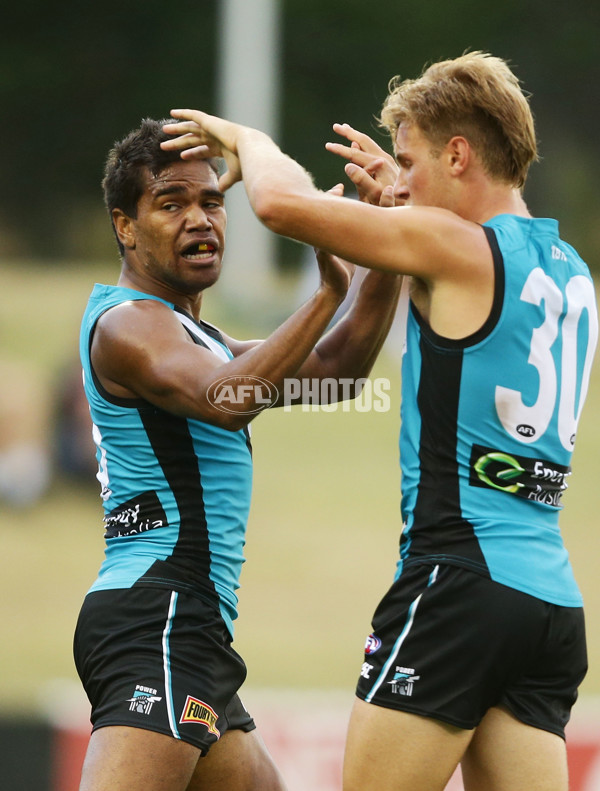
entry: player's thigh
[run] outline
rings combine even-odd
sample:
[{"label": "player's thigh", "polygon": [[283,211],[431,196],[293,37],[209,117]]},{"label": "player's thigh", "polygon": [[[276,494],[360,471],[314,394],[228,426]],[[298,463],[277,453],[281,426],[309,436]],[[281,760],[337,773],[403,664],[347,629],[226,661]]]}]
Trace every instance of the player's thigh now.
[{"label": "player's thigh", "polygon": [[227,731],[216,744],[211,747],[207,755],[199,759],[187,791],[285,791],[285,785],[281,776],[257,731],[245,732],[237,729]]},{"label": "player's thigh", "polygon": [[351,715],[344,758],[344,791],[442,791],[459,763],[473,735],[473,730],[464,730],[431,718],[407,712],[382,707],[356,699]]},{"label": "player's thigh", "polygon": [[94,731],[90,739],[82,773],[80,791],[185,791],[195,770],[201,752],[197,747],[164,734],[125,726],[108,726]]},{"label": "player's thigh", "polygon": [[568,774],[565,742],[560,736],[522,723],[506,710],[492,707],[487,713],[478,727],[462,761],[462,769],[465,791],[568,791]]}]

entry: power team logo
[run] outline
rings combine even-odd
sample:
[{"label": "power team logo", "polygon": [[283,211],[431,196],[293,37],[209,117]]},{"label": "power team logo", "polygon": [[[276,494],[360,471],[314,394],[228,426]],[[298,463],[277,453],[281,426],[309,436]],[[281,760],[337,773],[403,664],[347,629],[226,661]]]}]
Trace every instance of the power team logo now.
[{"label": "power team logo", "polygon": [[192,723],[196,723],[205,725],[210,733],[216,736],[218,740],[220,737],[220,732],[216,727],[218,716],[212,708],[202,701],[188,695],[179,724]]},{"label": "power team logo", "polygon": [[390,684],[392,693],[404,696],[412,696],[414,685],[414,683],[420,679],[420,675],[414,675],[416,671],[412,668],[409,668],[397,666],[395,670],[395,674],[392,680],[387,683]]},{"label": "power team logo", "polygon": [[136,688],[131,698],[126,700],[130,705],[128,710],[141,714],[149,715],[154,704],[161,701],[162,697],[156,695],[157,691],[158,690],[136,684]]}]

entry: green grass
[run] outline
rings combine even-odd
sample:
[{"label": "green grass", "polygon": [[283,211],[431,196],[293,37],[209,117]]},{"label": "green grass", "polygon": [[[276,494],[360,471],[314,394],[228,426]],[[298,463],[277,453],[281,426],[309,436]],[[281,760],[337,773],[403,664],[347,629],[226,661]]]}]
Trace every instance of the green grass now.
[{"label": "green grass", "polygon": [[[255,482],[235,644],[249,666],[248,684],[253,687],[340,688],[352,692],[362,660],[362,649],[374,607],[394,574],[400,525],[399,512],[397,361],[383,355],[373,375],[390,377],[396,393],[388,413],[344,411],[341,406],[333,413],[273,410],[253,422]],[[101,503],[94,485],[81,490],[56,479],[46,499],[30,510],[10,510],[0,502],[0,614],[4,635],[1,649],[0,708],[21,711],[37,707],[46,684],[55,678],[76,679],[71,657],[72,632],[82,597],[94,577],[102,555]],[[40,370],[41,380],[51,387],[61,366],[75,355],[78,321],[93,280],[113,279],[115,267],[4,267],[1,272],[3,305],[0,321],[0,358],[24,359]],[[583,416],[562,528],[587,605],[590,669],[581,693],[600,694],[600,585],[597,569],[600,546],[595,497],[600,401],[600,370],[596,366],[588,404]],[[219,306],[206,303],[206,318],[220,322]]]}]

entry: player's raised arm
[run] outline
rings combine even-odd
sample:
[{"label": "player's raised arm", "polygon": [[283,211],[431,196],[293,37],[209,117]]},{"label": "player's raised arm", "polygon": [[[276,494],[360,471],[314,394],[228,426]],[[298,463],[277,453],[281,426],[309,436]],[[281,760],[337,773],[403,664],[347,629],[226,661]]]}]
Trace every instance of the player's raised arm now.
[{"label": "player's raised arm", "polygon": [[[244,183],[252,208],[262,222],[275,232],[327,251],[365,267],[398,274],[414,274],[427,280],[464,267],[468,268],[486,249],[485,237],[478,226],[445,209],[424,206],[396,207],[391,214],[378,207],[322,192],[314,186],[311,176],[296,162],[282,152],[269,136],[259,131],[193,110],[175,110],[171,112],[180,122],[164,126],[166,133],[180,136],[161,144],[165,150],[181,150],[183,158],[216,153],[234,159],[234,173],[221,178],[221,187],[227,187],[243,172]],[[462,169],[465,156],[456,168]]]},{"label": "player's raised arm", "polygon": [[141,398],[172,413],[216,424],[231,430],[237,430],[250,422],[257,413],[253,399],[261,396],[251,388],[226,412],[215,407],[211,394],[216,383],[228,378],[241,380],[245,377],[256,377],[268,380],[277,390],[282,390],[285,378],[293,376],[308,356],[345,296],[350,283],[353,267],[342,261],[331,259],[321,266],[322,280],[315,294],[263,342],[238,349],[239,354],[229,361],[225,361],[204,347],[193,343],[172,311],[159,302],[147,300],[125,303],[108,311],[99,319],[92,345],[92,359],[96,372],[108,390],[117,396]]},{"label": "player's raised arm", "polygon": [[[351,306],[335,325],[318,343],[298,372],[296,379],[316,380],[333,379],[353,383],[350,388],[337,388],[335,392],[340,399],[358,395],[365,380],[369,375],[391,327],[398,302],[402,280],[402,276],[370,269],[365,274]],[[364,189],[355,181],[360,200],[382,206],[394,206],[394,200],[389,176],[396,170],[393,160],[387,161],[381,156],[384,152],[375,145],[369,146],[366,134],[367,142],[361,141],[365,148],[356,153],[362,153],[363,167],[356,166],[356,170],[369,170],[364,176]],[[333,258],[331,254],[317,249],[317,258],[321,266]],[[343,195],[343,185],[338,185],[329,193]],[[353,140],[353,145],[357,150],[360,144]]]}]

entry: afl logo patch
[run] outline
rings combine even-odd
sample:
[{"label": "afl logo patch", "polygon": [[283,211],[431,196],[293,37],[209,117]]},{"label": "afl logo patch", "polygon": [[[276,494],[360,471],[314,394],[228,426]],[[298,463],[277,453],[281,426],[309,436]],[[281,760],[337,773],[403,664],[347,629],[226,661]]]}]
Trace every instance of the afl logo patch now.
[{"label": "afl logo patch", "polygon": [[533,426],[526,424],[519,424],[516,428],[516,432],[525,437],[531,437],[535,436],[536,432],[535,428]]},{"label": "afl logo patch", "polygon": [[220,736],[220,732],[216,727],[218,716],[212,708],[202,701],[188,695],[182,715],[179,721],[180,724],[189,723],[196,723],[205,725],[210,733],[214,734],[218,739]]},{"label": "afl logo patch", "polygon": [[372,633],[367,637],[365,647],[365,654],[370,655],[376,652],[381,646],[381,640],[376,636]]}]

